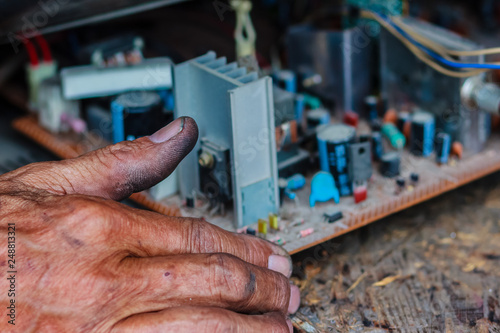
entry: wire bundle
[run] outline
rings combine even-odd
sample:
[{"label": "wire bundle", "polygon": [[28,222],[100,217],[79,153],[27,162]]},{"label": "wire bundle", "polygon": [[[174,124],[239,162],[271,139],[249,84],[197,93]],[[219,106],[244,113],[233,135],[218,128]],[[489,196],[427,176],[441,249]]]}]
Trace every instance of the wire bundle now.
[{"label": "wire bundle", "polygon": [[455,60],[453,57],[462,56],[476,56],[496,54],[500,54],[500,48],[494,48],[470,51],[461,51],[451,50],[415,32],[399,18],[393,19],[385,15],[369,11],[362,11],[362,16],[366,18],[374,19],[398,39],[419,59],[437,71],[445,75],[454,77],[463,78],[474,76],[494,69],[500,69],[500,63],[466,63]]}]

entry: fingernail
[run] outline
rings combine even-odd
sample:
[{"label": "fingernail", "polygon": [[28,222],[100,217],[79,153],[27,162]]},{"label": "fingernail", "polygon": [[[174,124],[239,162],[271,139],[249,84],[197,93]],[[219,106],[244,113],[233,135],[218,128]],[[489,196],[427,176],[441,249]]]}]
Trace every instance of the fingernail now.
[{"label": "fingernail", "polygon": [[175,120],[159,130],[153,134],[149,137],[152,142],[157,143],[161,143],[166,141],[170,139],[180,132],[181,132],[184,126],[184,117],[180,117]]},{"label": "fingernail", "polygon": [[280,273],[284,275],[289,278],[290,277],[292,272],[291,261],[286,257],[279,255],[270,255],[268,259],[268,267],[269,269]]},{"label": "fingernail", "polygon": [[289,332],[292,333],[293,333],[293,327],[292,323],[290,319],[286,319],[286,322],[289,328]]},{"label": "fingernail", "polygon": [[291,291],[290,294],[290,301],[288,309],[288,313],[292,314],[296,312],[298,309],[300,305],[300,292],[298,287],[292,284],[290,284]]}]

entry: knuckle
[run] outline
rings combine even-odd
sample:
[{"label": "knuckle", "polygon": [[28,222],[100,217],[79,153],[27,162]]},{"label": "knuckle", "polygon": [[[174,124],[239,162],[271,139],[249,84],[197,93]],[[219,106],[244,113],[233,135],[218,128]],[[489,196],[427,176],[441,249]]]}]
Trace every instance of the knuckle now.
[{"label": "knuckle", "polygon": [[255,292],[256,282],[256,277],[247,264],[238,258],[232,255],[224,253],[217,253],[209,256],[209,264],[212,272],[210,280],[210,284],[213,289],[213,294],[222,296],[228,303],[246,305],[250,303]]},{"label": "knuckle", "polygon": [[184,225],[186,234],[183,238],[186,243],[184,247],[191,253],[210,253],[214,251],[217,247],[216,245],[217,237],[213,229],[212,225],[202,219],[198,219],[192,218],[193,219],[188,219]]}]

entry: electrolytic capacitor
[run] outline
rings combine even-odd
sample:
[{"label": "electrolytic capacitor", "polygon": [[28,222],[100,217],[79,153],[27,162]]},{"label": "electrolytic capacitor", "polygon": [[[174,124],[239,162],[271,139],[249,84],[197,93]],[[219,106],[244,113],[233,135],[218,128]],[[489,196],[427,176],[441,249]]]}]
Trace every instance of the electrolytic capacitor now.
[{"label": "electrolytic capacitor", "polygon": [[383,141],[382,136],[380,132],[372,132],[371,138],[372,150],[373,159],[377,161],[380,160],[381,157],[384,153]]},{"label": "electrolytic capacitor", "polygon": [[292,93],[296,93],[297,88],[296,87],[296,75],[293,71],[289,70],[279,70],[272,74],[278,86],[283,89],[287,91]]},{"label": "electrolytic capacitor", "polygon": [[383,155],[382,156],[380,162],[380,172],[383,176],[391,178],[398,176],[400,173],[400,155],[396,152],[390,152]]},{"label": "electrolytic capacitor", "polygon": [[377,109],[378,103],[378,98],[375,96],[371,95],[366,97],[364,101],[367,110],[368,120],[373,121],[378,118],[378,107]]},{"label": "electrolytic capacitor", "polygon": [[398,112],[397,128],[402,132],[403,132],[404,126],[406,123],[410,121],[410,113],[406,111],[402,111]]},{"label": "electrolytic capacitor", "polygon": [[410,152],[418,156],[422,156],[427,157],[432,153],[434,146],[435,122],[434,116],[432,114],[425,112],[417,112],[413,114],[411,121],[410,148]]},{"label": "electrolytic capacitor", "polygon": [[330,114],[327,109],[322,108],[318,108],[318,109],[311,110],[307,112],[307,127],[310,128],[316,128],[317,126],[330,123]]},{"label": "electrolytic capacitor", "polygon": [[449,134],[441,132],[436,135],[435,142],[436,158],[436,162],[440,164],[445,164],[447,163],[451,148],[451,138]]}]

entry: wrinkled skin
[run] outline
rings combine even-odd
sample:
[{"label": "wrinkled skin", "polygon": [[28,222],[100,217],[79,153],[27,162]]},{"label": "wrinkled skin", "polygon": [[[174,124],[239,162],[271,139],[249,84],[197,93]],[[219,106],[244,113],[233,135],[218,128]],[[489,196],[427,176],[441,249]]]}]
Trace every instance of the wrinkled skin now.
[{"label": "wrinkled skin", "polygon": [[[194,146],[198,135],[195,122],[188,117],[174,122],[160,134],[107,147],[70,160],[32,164],[0,176],[0,225],[3,240],[0,249],[0,297],[2,309],[0,332],[268,332],[290,332],[291,326],[286,317],[288,312],[296,311],[299,302],[298,289],[288,283],[291,269],[289,256],[283,249],[259,238],[225,231],[201,219],[169,217],[148,211],[131,208],[115,201],[147,188],[165,178]],[[16,309],[15,326],[8,324],[7,310],[9,282],[6,278],[8,268],[7,223],[15,223]],[[171,137],[165,140],[167,130]]]}]

